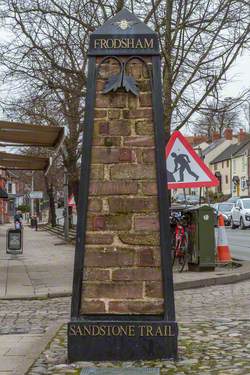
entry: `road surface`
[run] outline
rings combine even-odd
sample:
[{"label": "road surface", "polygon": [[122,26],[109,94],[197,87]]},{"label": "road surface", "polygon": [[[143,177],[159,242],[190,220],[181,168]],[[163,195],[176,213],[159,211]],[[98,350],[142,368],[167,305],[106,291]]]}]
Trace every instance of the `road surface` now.
[{"label": "road surface", "polygon": [[250,229],[243,230],[237,229],[232,230],[231,228],[226,228],[226,231],[232,257],[241,260],[246,260],[250,261]]}]

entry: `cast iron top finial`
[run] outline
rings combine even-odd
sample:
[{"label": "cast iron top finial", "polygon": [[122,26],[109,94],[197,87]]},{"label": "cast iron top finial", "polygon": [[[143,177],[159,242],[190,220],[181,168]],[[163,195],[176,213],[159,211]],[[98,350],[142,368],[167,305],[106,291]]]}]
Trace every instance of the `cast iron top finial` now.
[{"label": "cast iron top finial", "polygon": [[107,21],[90,35],[90,40],[89,55],[96,56],[123,55],[129,56],[134,55],[159,55],[159,45],[157,33],[151,29],[126,8],[124,8]]},{"label": "cast iron top finial", "polygon": [[142,35],[157,34],[140,20],[132,13],[128,9],[124,8],[120,11],[113,17],[107,21],[100,27],[92,33],[93,36],[102,35],[126,35],[131,34]]}]

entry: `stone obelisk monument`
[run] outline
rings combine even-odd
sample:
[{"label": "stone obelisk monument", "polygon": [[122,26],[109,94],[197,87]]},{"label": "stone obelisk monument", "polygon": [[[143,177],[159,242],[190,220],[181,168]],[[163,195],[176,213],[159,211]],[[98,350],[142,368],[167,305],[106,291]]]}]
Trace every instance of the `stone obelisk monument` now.
[{"label": "stone obelisk monument", "polygon": [[157,34],[127,10],[124,9],[94,32],[90,37],[88,78],[82,153],[81,175],[79,195],[78,217],[71,318],[68,326],[68,352],[70,361],[81,360],[124,360],[166,358],[177,358],[177,326],[175,319],[170,243],[166,172],[164,152],[165,146],[164,141],[161,81],[161,66]]}]

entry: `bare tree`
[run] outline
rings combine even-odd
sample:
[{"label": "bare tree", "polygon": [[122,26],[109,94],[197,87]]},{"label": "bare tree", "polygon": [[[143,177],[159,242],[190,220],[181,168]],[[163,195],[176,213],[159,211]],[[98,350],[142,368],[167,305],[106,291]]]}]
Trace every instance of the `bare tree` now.
[{"label": "bare tree", "polygon": [[249,42],[249,7],[245,1],[225,0],[178,0],[160,1],[152,0],[155,24],[161,39],[162,54],[164,63],[163,72],[163,83],[165,111],[165,123],[166,129],[176,126],[180,128],[188,123],[191,118],[199,110],[206,99],[213,96],[226,78],[226,74],[242,50]]},{"label": "bare tree", "polygon": [[233,130],[237,130],[242,127],[242,125],[240,117],[240,113],[242,102],[237,99],[228,98],[221,101],[213,101],[205,108],[201,108],[199,118],[194,122],[193,131],[195,134],[199,134],[207,136],[208,141],[212,141],[212,137],[215,132],[222,136],[223,132],[227,127]]},{"label": "bare tree", "polygon": [[85,94],[88,39],[89,33],[122,8],[124,4],[135,12],[140,18],[159,33],[162,59],[164,113],[165,128],[169,134],[171,128],[180,128],[188,123],[197,112],[201,110],[204,102],[216,96],[217,92],[226,80],[228,71],[242,50],[249,45],[249,4],[243,0],[138,0],[130,1],[96,0],[92,1],[82,0],[3,0],[0,10],[2,18],[14,37],[1,46],[0,57],[5,85],[12,85],[12,99],[4,105],[12,117],[46,124],[62,125],[67,128],[67,136],[66,140],[67,156],[64,160],[70,176],[70,188],[77,197],[78,185],[78,174],[77,161],[80,155],[79,143],[83,129],[84,100]]}]

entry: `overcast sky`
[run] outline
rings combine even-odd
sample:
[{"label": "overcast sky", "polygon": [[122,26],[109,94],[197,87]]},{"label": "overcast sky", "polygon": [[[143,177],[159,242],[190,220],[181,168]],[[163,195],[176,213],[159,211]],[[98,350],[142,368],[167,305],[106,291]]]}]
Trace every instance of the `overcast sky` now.
[{"label": "overcast sky", "polygon": [[237,96],[237,95],[240,91],[250,89],[250,52],[245,52],[243,56],[239,56],[236,61],[233,67],[232,67],[227,75],[228,82],[226,87],[224,88],[223,93],[226,96],[233,96],[231,97]]},{"label": "overcast sky", "polygon": [[[236,97],[245,90],[250,90],[250,51],[245,51],[243,55],[238,57],[232,67],[227,74],[227,83],[224,87],[221,94],[222,95],[222,99],[228,97]],[[11,38],[10,32],[9,34],[2,28],[0,28],[0,40],[7,40]],[[249,131],[250,129],[250,101],[249,103]],[[5,86],[5,90],[10,91]],[[0,118],[1,116],[1,110],[0,112]],[[1,63],[0,66],[1,68]]]}]

